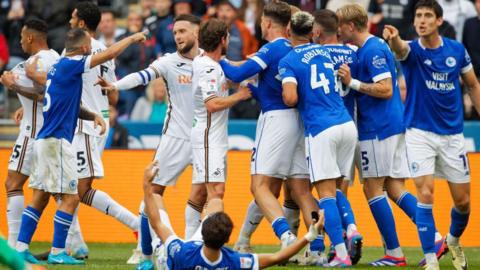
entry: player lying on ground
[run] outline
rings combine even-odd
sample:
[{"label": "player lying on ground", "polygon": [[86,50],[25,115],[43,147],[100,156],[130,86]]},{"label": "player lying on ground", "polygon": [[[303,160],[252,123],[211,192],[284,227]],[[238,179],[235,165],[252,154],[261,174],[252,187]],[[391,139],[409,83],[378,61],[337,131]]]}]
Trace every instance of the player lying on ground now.
[{"label": "player lying on ground", "polygon": [[[200,228],[203,241],[192,241],[184,242],[176,236],[172,229],[165,225],[160,218],[159,208],[156,204],[151,189],[151,183],[157,172],[156,164],[154,161],[146,167],[144,174],[144,193],[145,209],[148,215],[153,229],[165,244],[166,250],[166,254],[168,254],[167,262],[169,270],[184,269],[212,269],[225,268],[258,269],[269,267],[285,261],[296,254],[306,245],[317,237],[319,231],[323,229],[324,220],[322,210],[316,216],[312,214],[316,220],[315,224],[311,225],[308,232],[303,238],[299,238],[289,246],[273,254],[261,254],[239,253],[223,246],[228,242],[233,226],[232,222],[228,215],[223,212],[223,204],[222,200],[217,198],[209,200],[206,210],[206,215]],[[187,257],[192,259],[185,260]]]}]

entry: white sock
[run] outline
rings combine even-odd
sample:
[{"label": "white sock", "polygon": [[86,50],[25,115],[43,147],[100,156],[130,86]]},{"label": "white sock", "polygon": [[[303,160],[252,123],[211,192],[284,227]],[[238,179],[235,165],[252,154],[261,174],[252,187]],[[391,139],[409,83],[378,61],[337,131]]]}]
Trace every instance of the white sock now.
[{"label": "white sock", "polygon": [[448,233],[446,239],[448,245],[457,246],[459,245],[459,238],[457,237],[452,236],[450,233]]},{"label": "white sock", "polygon": [[442,240],[442,235],[437,231],[435,234],[435,242],[437,242],[441,240]]},{"label": "white sock", "polygon": [[347,258],[348,254],[348,252],[345,243],[340,243],[335,246],[336,256],[343,260]]},{"label": "white sock", "polygon": [[78,206],[75,210],[72,222],[68,232],[68,235],[66,241],[66,247],[73,248],[81,246],[86,244],[83,238],[81,231],[78,215],[79,207],[81,206]]},{"label": "white sock", "polygon": [[19,241],[17,241],[16,244],[15,248],[17,252],[22,252],[29,249],[29,244]]},{"label": "white sock", "polygon": [[288,223],[292,233],[295,235],[297,235],[299,227],[300,221],[300,210],[297,208],[292,208],[286,207],[284,206],[286,205],[282,206],[284,215],[287,220]]},{"label": "white sock", "polygon": [[252,235],[253,234],[263,218],[263,213],[254,200],[252,201],[251,201],[247,209],[246,217],[245,218],[238,238],[237,243],[247,245],[250,243],[250,239]]},{"label": "white sock", "polygon": [[386,249],[386,255],[398,258],[404,257],[404,255],[402,251],[401,247],[397,247],[399,248],[391,249]]},{"label": "white sock", "polygon": [[[142,250],[141,245],[141,237],[142,239],[141,229],[139,228],[137,232],[138,232],[137,243],[137,245],[136,250],[140,250],[140,251]],[[138,218],[138,224],[140,224],[141,220],[141,215],[139,214],[137,218]],[[143,201],[142,202],[143,204]]]},{"label": "white sock", "polygon": [[202,220],[201,224],[200,225],[196,231],[195,232],[193,236],[189,239],[188,240],[200,241],[203,240],[203,237],[201,233],[203,224],[203,221],[207,219],[208,217],[208,215],[206,215]]},{"label": "white sock", "polygon": [[100,211],[115,218],[122,223],[127,226],[134,231],[138,231],[139,224],[136,216],[127,209],[118,203],[114,200],[106,193],[100,190],[96,190],[93,199],[92,198],[91,206]]},{"label": "white sock", "polygon": [[163,209],[159,209],[159,213],[160,217],[162,223],[173,232],[173,229],[167,212]]},{"label": "white sock", "polygon": [[199,227],[201,223],[201,212],[198,211],[194,208],[188,202],[185,209],[185,224],[186,222],[185,229],[185,239],[187,240],[191,239]]},{"label": "white sock", "polygon": [[56,248],[52,247],[51,249],[51,253],[54,255],[57,255],[65,251],[65,249],[63,248]]},{"label": "white sock", "polygon": [[357,231],[357,226],[354,224],[349,224],[347,227],[347,233],[346,231],[347,237],[350,237],[353,233]]},{"label": "white sock", "polygon": [[24,199],[23,192],[21,193],[17,191],[15,195],[7,194],[7,214],[6,212],[8,227],[8,243],[11,247],[15,247],[16,245],[21,224],[22,215],[24,208]]},{"label": "white sock", "polygon": [[437,257],[435,253],[426,253],[425,256],[426,261],[427,265],[429,263],[438,263],[438,261]]}]

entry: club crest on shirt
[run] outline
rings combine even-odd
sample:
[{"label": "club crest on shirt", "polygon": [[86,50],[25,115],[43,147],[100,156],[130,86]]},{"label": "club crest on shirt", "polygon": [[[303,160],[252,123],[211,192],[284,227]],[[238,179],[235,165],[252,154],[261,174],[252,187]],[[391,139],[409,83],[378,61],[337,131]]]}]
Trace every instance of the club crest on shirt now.
[{"label": "club crest on shirt", "polygon": [[448,67],[454,67],[456,65],[456,61],[455,58],[450,56],[449,58],[448,56],[445,62]]}]

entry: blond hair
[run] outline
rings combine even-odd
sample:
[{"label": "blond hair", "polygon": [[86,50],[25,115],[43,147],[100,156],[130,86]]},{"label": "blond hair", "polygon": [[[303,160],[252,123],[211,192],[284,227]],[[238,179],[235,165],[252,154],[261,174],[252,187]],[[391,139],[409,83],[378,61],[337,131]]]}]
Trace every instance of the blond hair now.
[{"label": "blond hair", "polygon": [[368,15],[365,9],[361,6],[357,4],[349,4],[339,8],[336,12],[336,13],[339,19],[339,23],[341,24],[348,23],[353,23],[354,27],[359,31],[363,31],[367,29],[368,25]]}]

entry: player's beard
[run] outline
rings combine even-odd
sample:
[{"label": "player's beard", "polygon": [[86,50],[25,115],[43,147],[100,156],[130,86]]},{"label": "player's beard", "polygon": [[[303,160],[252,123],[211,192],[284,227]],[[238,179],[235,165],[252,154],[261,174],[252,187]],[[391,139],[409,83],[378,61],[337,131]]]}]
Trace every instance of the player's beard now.
[{"label": "player's beard", "polygon": [[178,52],[182,53],[180,54],[185,54],[187,53],[194,47],[195,43],[194,41],[190,41],[185,44],[183,48],[177,48]]}]

